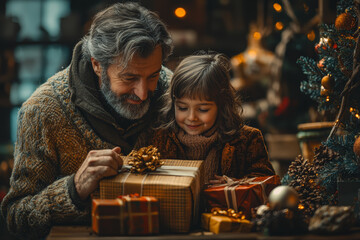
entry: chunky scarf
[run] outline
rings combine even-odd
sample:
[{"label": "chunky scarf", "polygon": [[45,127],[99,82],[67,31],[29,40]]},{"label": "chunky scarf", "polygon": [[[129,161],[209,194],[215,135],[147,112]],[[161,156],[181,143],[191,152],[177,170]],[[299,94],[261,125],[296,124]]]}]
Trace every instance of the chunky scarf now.
[{"label": "chunky scarf", "polygon": [[185,152],[187,159],[198,160],[204,160],[203,165],[204,163],[204,172],[209,174],[203,177],[206,184],[210,179],[214,179],[214,176],[217,172],[219,165],[219,161],[216,157],[216,149],[214,145],[218,137],[217,133],[216,128],[212,129],[207,135],[192,135],[186,134],[183,130],[179,130],[177,135],[179,140],[184,146]]}]

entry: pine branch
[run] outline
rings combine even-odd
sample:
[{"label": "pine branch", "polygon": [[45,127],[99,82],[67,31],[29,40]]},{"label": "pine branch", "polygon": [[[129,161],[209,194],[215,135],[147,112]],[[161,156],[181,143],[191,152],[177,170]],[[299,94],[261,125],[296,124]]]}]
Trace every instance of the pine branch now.
[{"label": "pine branch", "polygon": [[340,108],[337,116],[335,120],[335,123],[327,139],[330,140],[334,135],[338,129],[342,121],[346,111],[348,107],[349,98],[350,98],[352,92],[359,87],[359,82],[360,64],[359,60],[360,48],[360,38],[359,34],[360,24],[360,0],[357,0],[353,2],[355,2],[355,6],[354,6],[358,20],[358,28],[354,35],[355,38],[356,36],[356,43],[353,56],[353,69],[351,75],[342,92],[341,95],[342,98]]}]

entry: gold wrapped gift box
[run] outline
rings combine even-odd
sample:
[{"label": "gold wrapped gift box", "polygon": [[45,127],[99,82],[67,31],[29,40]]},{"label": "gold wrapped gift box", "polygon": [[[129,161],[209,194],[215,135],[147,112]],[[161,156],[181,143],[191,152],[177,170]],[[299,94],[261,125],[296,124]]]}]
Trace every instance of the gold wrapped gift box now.
[{"label": "gold wrapped gift box", "polygon": [[[156,197],[159,201],[159,213],[160,231],[165,232],[182,233],[190,231],[191,227],[199,222],[199,213],[200,191],[202,171],[202,161],[188,160],[182,160],[164,159],[165,164],[154,172],[146,174],[137,174],[126,172],[120,173],[114,177],[101,180],[100,185],[100,199],[113,199],[120,195],[139,193],[140,195]],[[124,166],[127,166],[127,159],[125,159]]]},{"label": "gold wrapped gift box", "polygon": [[243,219],[237,219],[225,216],[220,216],[214,215],[211,213],[203,213],[202,216],[201,223],[202,221],[202,226],[205,230],[210,231],[216,234],[227,232],[250,232],[252,228],[252,224],[249,220]]}]

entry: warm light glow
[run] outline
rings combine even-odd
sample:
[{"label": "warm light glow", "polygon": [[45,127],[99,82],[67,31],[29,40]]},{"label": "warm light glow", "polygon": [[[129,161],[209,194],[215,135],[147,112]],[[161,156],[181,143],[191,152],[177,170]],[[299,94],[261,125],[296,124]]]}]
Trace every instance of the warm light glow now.
[{"label": "warm light glow", "polygon": [[274,2],[273,7],[275,10],[275,11],[280,12],[282,11],[282,7],[279,3],[275,3]]},{"label": "warm light glow", "polygon": [[256,58],[257,54],[255,50],[249,50],[248,53],[249,57],[252,58]]},{"label": "warm light glow", "polygon": [[329,102],[330,101],[330,97],[328,95],[326,98],[326,102]]},{"label": "warm light glow", "polygon": [[308,5],[304,3],[303,5],[305,12],[308,12],[309,10],[309,6]]},{"label": "warm light glow", "polygon": [[186,10],[184,8],[180,7],[179,7],[174,11],[175,15],[179,18],[181,18],[185,17],[186,14]]},{"label": "warm light glow", "polygon": [[359,119],[360,119],[360,115],[358,114],[359,113],[355,114],[355,117]]},{"label": "warm light glow", "polygon": [[311,31],[307,34],[307,38],[311,41],[314,41],[315,39],[315,33],[313,30]]},{"label": "warm light glow", "polygon": [[253,37],[255,37],[253,38],[257,40],[261,39],[261,33],[259,32],[254,32]]},{"label": "warm light glow", "polygon": [[353,112],[354,110],[351,106],[350,108],[350,112]]},{"label": "warm light glow", "polygon": [[304,210],[304,206],[300,204],[298,205],[298,209],[302,210],[303,208]]},{"label": "warm light glow", "polygon": [[280,31],[281,30],[282,30],[284,26],[282,22],[276,22],[275,27],[276,29]]}]

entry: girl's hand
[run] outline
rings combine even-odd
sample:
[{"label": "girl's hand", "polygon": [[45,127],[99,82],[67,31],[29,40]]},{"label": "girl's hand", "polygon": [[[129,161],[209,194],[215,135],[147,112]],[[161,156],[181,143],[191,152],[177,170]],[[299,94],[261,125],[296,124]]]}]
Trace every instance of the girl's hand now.
[{"label": "girl's hand", "polygon": [[216,179],[209,180],[208,186],[215,185],[229,183],[235,181],[225,175],[221,176],[215,175],[214,178]]}]

